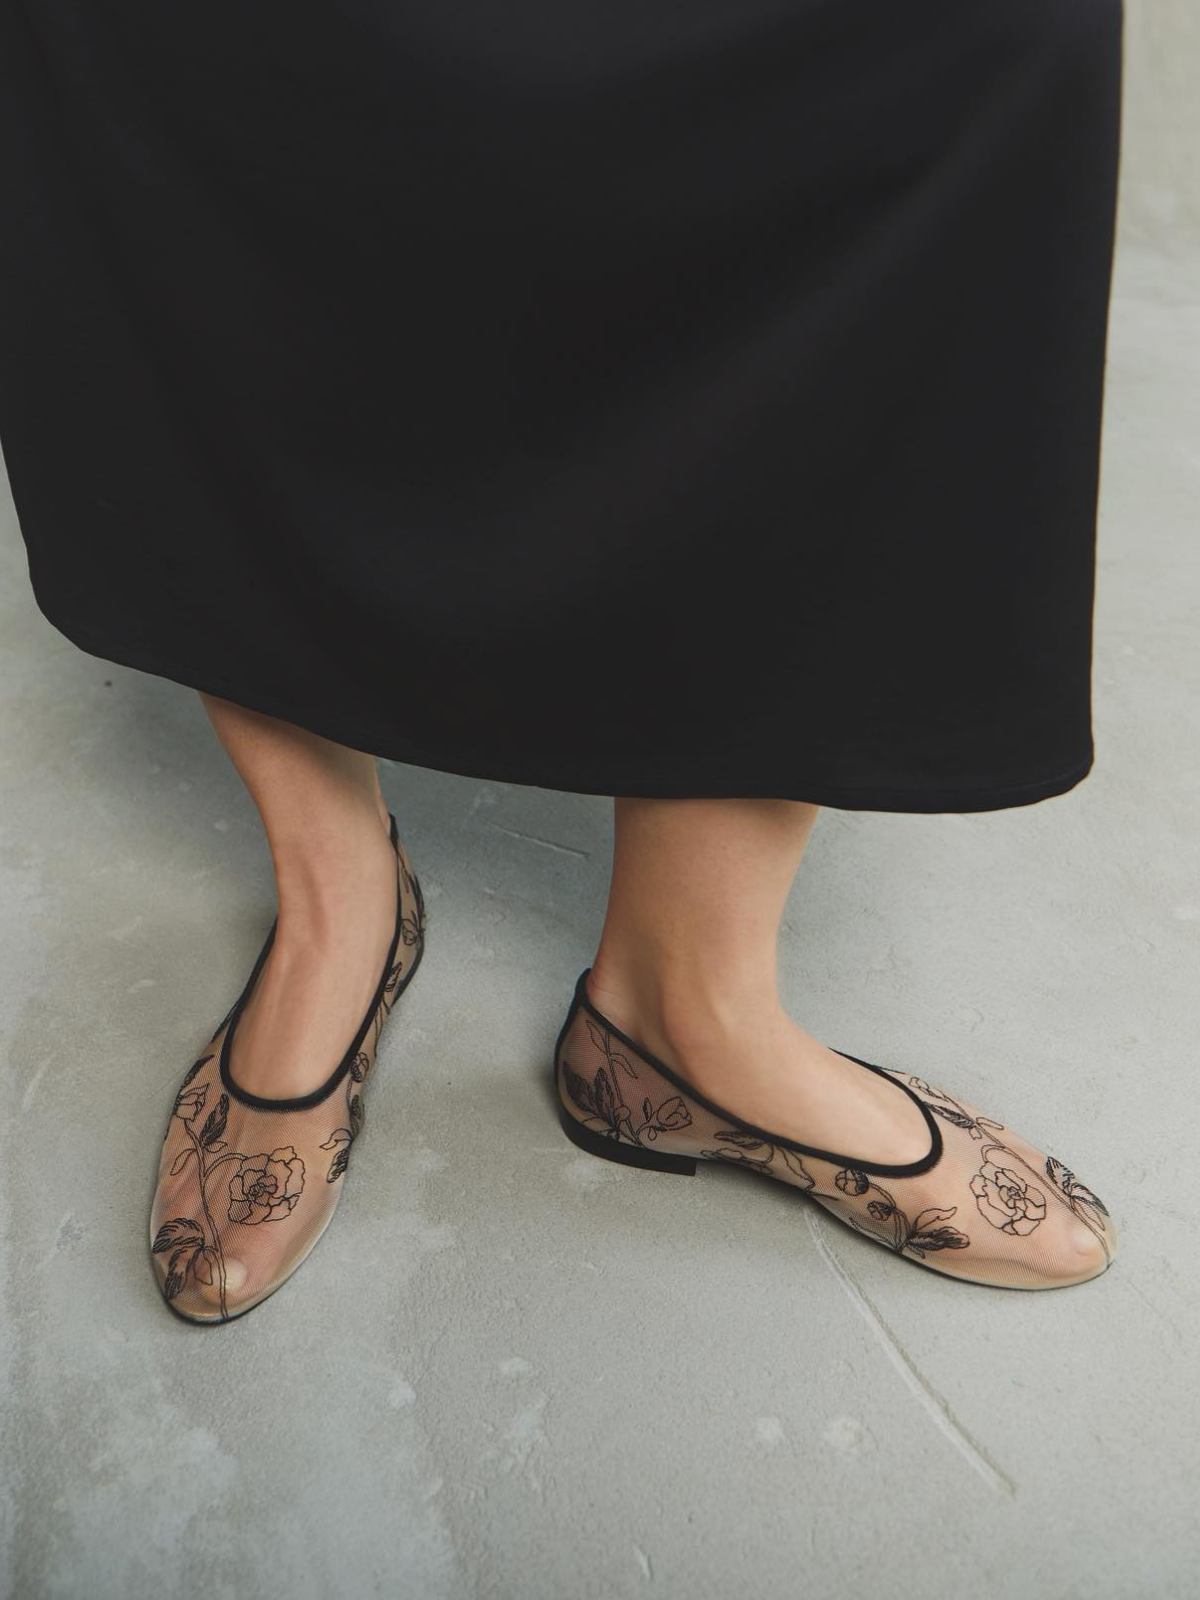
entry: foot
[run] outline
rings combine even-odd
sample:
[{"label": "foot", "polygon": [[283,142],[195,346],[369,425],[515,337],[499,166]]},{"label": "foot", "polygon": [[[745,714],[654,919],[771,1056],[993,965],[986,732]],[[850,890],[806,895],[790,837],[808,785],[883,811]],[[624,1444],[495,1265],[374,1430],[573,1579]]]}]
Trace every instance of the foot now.
[{"label": "foot", "polygon": [[[720,1083],[713,1067],[692,1068],[704,1055],[706,1029],[671,1028],[659,1006],[620,999],[584,974],[583,1004],[574,1003],[556,1048],[555,1077],[567,1135],[583,1149],[629,1165],[669,1172],[693,1173],[699,1160],[724,1162],[799,1189],[836,1219],[880,1244],[951,1277],[1006,1288],[1039,1289],[1082,1283],[1107,1269],[1117,1248],[1116,1230],[1105,1204],[1065,1164],[1000,1121],[926,1079],[880,1063],[877,1073],[857,1066],[865,1079],[878,1078],[896,1106],[918,1102],[930,1118],[919,1150],[879,1121],[865,1125],[879,1110],[863,1097],[850,1115],[851,1097],[841,1088],[803,1100],[786,1077],[770,1096],[755,1102],[732,1076]],[[809,1151],[801,1154],[770,1136],[782,1132]],[[737,1049],[739,1031],[726,1029],[722,1040],[731,1053]],[[771,1043],[773,1030],[765,1023],[755,1038]],[[597,1002],[606,991],[616,997],[606,1009]],[[722,1027],[718,1007],[706,1021]],[[618,1028],[630,1041],[622,1045],[613,1035]],[[809,1076],[821,1081],[819,1063]]]},{"label": "foot", "polygon": [[246,1092],[270,1098],[289,1098],[309,1093],[324,1084],[339,1065],[377,987],[395,929],[397,898],[396,856],[390,841],[390,818],[366,817],[359,826],[340,829],[334,838],[301,841],[294,858],[279,852],[275,861],[280,882],[280,912],[273,946],[238,1022],[231,1045],[229,1075]]},{"label": "foot", "polygon": [[[364,1119],[362,1085],[372,1066],[382,1023],[420,956],[421,941],[416,887],[402,843],[399,862],[387,828],[369,818],[366,827],[340,835],[335,849],[315,838],[308,854],[291,861],[275,842],[281,906],[277,936],[242,1009],[224,1022],[181,1087],[164,1146],[153,1212],[154,1254],[164,1292],[177,1310],[195,1320],[216,1320],[248,1310],[292,1272],[323,1231],[337,1201],[350,1150]],[[325,1089],[372,1011],[366,1031],[345,1077],[310,1105],[295,1099]],[[373,1006],[396,929],[399,894],[400,933],[384,998]],[[221,1047],[228,1037],[231,1092],[220,1078]],[[269,1104],[247,1103],[241,1095],[259,1096]]]},{"label": "foot", "polygon": [[921,1160],[930,1152],[931,1132],[915,1103],[895,1085],[814,1039],[772,1000],[761,997],[753,1003],[733,1003],[698,986],[652,995],[601,965],[599,956],[585,983],[589,999],[628,1036],[677,1071],[703,1095],[744,1121],[802,1144],[883,1165],[899,1165]]}]

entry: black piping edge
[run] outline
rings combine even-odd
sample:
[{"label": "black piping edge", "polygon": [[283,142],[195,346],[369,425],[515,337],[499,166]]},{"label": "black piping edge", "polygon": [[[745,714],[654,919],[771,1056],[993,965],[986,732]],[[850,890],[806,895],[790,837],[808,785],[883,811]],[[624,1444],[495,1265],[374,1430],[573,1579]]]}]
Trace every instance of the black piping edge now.
[{"label": "black piping edge", "polygon": [[799,1143],[748,1122],[708,1099],[678,1073],[617,1027],[590,1001],[585,988],[590,965],[577,978],[572,1005],[556,1046],[555,1059],[556,1073],[559,1050],[567,1025],[580,1006],[587,1011],[625,1045],[635,1050],[647,1063],[695,1101],[741,1130],[752,1133],[762,1140],[832,1164],[873,1175],[895,1178],[918,1176],[934,1167],[942,1157],[944,1146],[941,1130],[936,1119],[916,1093],[884,1069],[842,1051],[835,1052],[879,1075],[903,1091],[918,1108],[931,1134],[931,1149],[924,1158],[909,1164],[890,1164],[872,1163]]},{"label": "black piping edge", "polygon": [[277,928],[277,918],[273,922],[253,969],[227,1020],[219,1057],[219,1076],[224,1087],[235,1101],[252,1108],[270,1111],[310,1110],[328,1098],[343,1080],[368,1031],[386,991],[387,980],[401,939],[403,908],[399,854],[396,848],[398,834],[395,816],[389,813],[391,824],[390,836],[397,865],[397,908],[394,932],[385,965],[372,1002],[349,1047],[338,1066],[323,1085],[303,1096],[276,1099],[256,1095],[239,1087],[232,1079],[228,1065],[232,1037],[240,1015],[272,946]]}]

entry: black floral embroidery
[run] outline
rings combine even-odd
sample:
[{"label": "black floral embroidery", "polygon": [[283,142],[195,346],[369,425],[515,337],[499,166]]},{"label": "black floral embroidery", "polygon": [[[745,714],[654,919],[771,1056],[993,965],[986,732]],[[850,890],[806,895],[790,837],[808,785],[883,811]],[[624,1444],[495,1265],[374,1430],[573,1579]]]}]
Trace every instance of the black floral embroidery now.
[{"label": "black floral embroidery", "polygon": [[164,1133],[163,1144],[170,1135],[173,1119],[183,1111],[185,1119],[193,1117],[203,1108],[207,1095],[207,1085],[202,1086],[199,1090],[189,1092],[188,1088],[202,1068],[214,1059],[212,1054],[200,1057],[185,1074],[180,1086]]},{"label": "black floral embroidery", "polygon": [[1085,1221],[1096,1220],[1092,1214],[1097,1213],[1104,1218],[1110,1215],[1102,1201],[1089,1189],[1078,1181],[1070,1169],[1053,1157],[1046,1157],[1046,1173],[1050,1181],[1067,1200],[1075,1214]]},{"label": "black floral embroidery", "polygon": [[230,1180],[228,1217],[231,1221],[252,1225],[279,1220],[290,1215],[297,1203],[304,1186],[305,1166],[293,1146],[284,1146],[267,1153],[242,1158],[242,1164]]},{"label": "black floral embroidery", "polygon": [[[981,1215],[996,1228],[1018,1237],[1028,1236],[1046,1217],[1046,1194],[1014,1169],[1021,1166],[1035,1179],[1043,1178],[1015,1148],[994,1136],[1004,1131],[1004,1124],[982,1115],[972,1115],[960,1101],[918,1077],[908,1076],[908,1083],[923,1096],[928,1109],[969,1134],[974,1141],[986,1141],[979,1152],[980,1167],[969,1183]],[[1048,1157],[1045,1174],[1053,1186],[1052,1193],[1089,1227],[1109,1259],[1110,1249],[1101,1217],[1108,1214],[1090,1190],[1086,1189],[1062,1163]]]},{"label": "black floral embroidery", "polygon": [[[407,948],[415,947],[420,941],[428,920],[423,894],[418,879],[408,868],[402,855],[398,855],[399,870],[402,883],[415,907],[413,912],[402,912],[400,920],[400,943]],[[390,1012],[402,987],[405,968],[405,959],[402,955],[390,968],[385,981],[384,992],[384,1003],[380,1021]]]},{"label": "black floral embroidery", "polygon": [[170,1251],[164,1294],[169,1301],[179,1293],[190,1274],[194,1274],[201,1282],[211,1286],[216,1255],[206,1244],[203,1230],[198,1222],[189,1218],[175,1218],[162,1225],[155,1237],[152,1248],[155,1253]]},{"label": "black floral embroidery", "polygon": [[653,1143],[660,1133],[680,1129],[690,1124],[692,1117],[680,1095],[669,1096],[655,1108],[648,1096],[642,1099],[640,1123],[635,1123],[633,1110],[624,1102],[618,1075],[619,1070],[635,1081],[638,1074],[625,1054],[614,1048],[609,1030],[598,1027],[591,1019],[585,1019],[592,1041],[605,1057],[605,1062],[590,1080],[578,1072],[564,1059],[564,1078],[568,1092],[577,1105],[588,1114],[584,1121],[595,1119],[602,1124],[608,1137],[619,1139],[623,1136],[635,1144]]},{"label": "black floral embroidery", "polygon": [[241,1152],[228,1152],[223,1137],[228,1117],[229,1095],[221,1092],[216,1105],[197,1126],[206,1109],[209,1084],[192,1090],[190,1086],[200,1069],[214,1058],[208,1056],[195,1063],[184,1078],[176,1097],[172,1118],[179,1121],[189,1141],[171,1166],[171,1176],[176,1178],[193,1159],[197,1165],[197,1182],[205,1224],[190,1217],[172,1218],[159,1228],[151,1245],[154,1254],[170,1252],[163,1292],[167,1300],[177,1297],[191,1276],[210,1287],[217,1278],[222,1319],[227,1317],[225,1264],[220,1236],[211,1211],[207,1191],[212,1173],[228,1162],[248,1160]]},{"label": "black floral embroidery", "polygon": [[730,1129],[719,1129],[714,1134],[714,1139],[727,1142],[720,1148],[700,1151],[702,1156],[721,1160],[765,1173],[769,1172],[777,1158],[801,1182],[796,1187],[815,1189],[815,1181],[806,1168],[799,1154],[788,1147],[761,1140],[756,1134]]},{"label": "black floral embroidery", "polygon": [[[898,1253],[909,1252],[923,1259],[926,1253],[950,1249],[963,1249],[969,1246],[969,1236],[956,1228],[946,1225],[959,1209],[954,1206],[945,1208],[931,1207],[922,1211],[911,1221],[890,1193],[860,1169],[844,1168],[835,1175],[835,1185],[843,1194],[858,1197],[870,1192],[880,1197],[867,1202],[867,1211],[871,1218],[883,1224],[891,1224],[889,1237],[865,1227],[849,1212],[843,1216],[850,1224]],[[838,1196],[829,1195],[824,1198],[838,1200]]]},{"label": "black floral embroidery", "polygon": [[[1017,1149],[995,1136],[1006,1131],[1001,1121],[970,1111],[963,1103],[921,1078],[886,1068],[893,1078],[906,1080],[929,1110],[978,1145],[979,1168],[968,1183],[981,1217],[996,1229],[1017,1238],[1027,1237],[1046,1219],[1048,1195],[1037,1185],[1049,1179],[1049,1192],[1087,1226],[1110,1258],[1104,1221],[1108,1208],[1062,1163],[1048,1156],[1043,1174]],[[726,1128],[713,1131],[713,1147],[698,1154],[764,1174],[799,1180],[811,1197],[834,1204],[845,1222],[892,1250],[922,1258],[932,1252],[969,1249],[970,1235],[950,1222],[960,1209],[957,1205],[925,1207],[910,1218],[891,1193],[863,1170],[847,1165],[834,1174],[834,1192],[821,1192],[797,1152],[749,1130]],[[654,1112],[649,1096],[642,1101],[642,1123],[637,1126],[621,1092],[622,1075],[638,1077],[626,1054],[614,1049],[610,1033],[590,1018],[584,1018],[593,1042],[606,1059],[593,1076],[575,1070],[563,1059],[565,1084],[572,1101],[605,1128],[609,1137],[639,1143],[671,1128],[688,1126],[692,1119],[685,1098],[673,1095]],[[868,1197],[864,1212],[846,1203]]]},{"label": "black floral embroidery", "polygon": [[[996,1223],[1002,1230],[1020,1236],[1026,1235],[1044,1219],[1046,1194],[1014,1171],[1018,1166],[1039,1182],[1048,1177],[1051,1183],[1050,1194],[1069,1209],[1088,1228],[1101,1246],[1107,1262],[1111,1260],[1111,1250],[1102,1217],[1108,1214],[1088,1189],[1061,1163],[1052,1158],[1046,1160],[1044,1173],[1038,1170],[1015,1148],[994,1139],[980,1151],[981,1168],[970,1183],[981,1211],[987,1217],[985,1206],[998,1201],[999,1213],[1009,1213]],[[1011,1221],[1014,1226],[1006,1227],[1005,1221]]]},{"label": "black floral embroidery", "polygon": [[843,1169],[835,1175],[835,1185],[844,1193],[859,1196],[867,1192],[870,1185],[870,1181],[866,1174],[855,1169]]},{"label": "black floral embroidery", "polygon": [[411,947],[416,945],[427,921],[423,898],[415,876],[410,871],[401,856],[399,862],[401,878],[416,906],[416,910],[413,914],[403,913],[401,920],[401,940],[405,946]]},{"label": "black floral embroidery", "polygon": [[350,1146],[361,1130],[365,1116],[361,1094],[356,1093],[349,1102],[348,1111],[350,1126],[337,1128],[328,1140],[321,1145],[320,1149],[335,1151],[327,1175],[327,1182],[333,1182],[343,1176],[348,1166]]},{"label": "black floral embroidery", "polygon": [[987,1161],[970,1181],[970,1189],[975,1196],[979,1213],[993,1226],[1014,1236],[1026,1236],[1039,1226],[1046,1214],[1046,1196],[1012,1169]]}]

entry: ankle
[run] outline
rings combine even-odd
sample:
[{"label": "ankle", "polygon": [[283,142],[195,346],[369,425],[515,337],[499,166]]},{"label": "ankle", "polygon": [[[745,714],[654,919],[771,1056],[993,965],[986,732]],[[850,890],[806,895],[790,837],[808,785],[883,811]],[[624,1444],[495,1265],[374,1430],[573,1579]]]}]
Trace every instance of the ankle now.
[{"label": "ankle", "polygon": [[378,900],[394,900],[395,858],[389,839],[368,815],[365,824],[332,832],[318,829],[301,838],[270,840],[280,912],[280,933],[303,929],[309,937],[345,923],[347,915],[360,914]]},{"label": "ankle", "polygon": [[710,1050],[714,1040],[734,1040],[751,1031],[760,1034],[784,1018],[776,984],[773,963],[765,973],[761,967],[736,977],[730,970],[714,973],[712,960],[694,964],[675,962],[625,966],[600,953],[591,967],[586,984],[588,999],[611,1021],[634,1040],[667,1059],[679,1059],[703,1044]]}]

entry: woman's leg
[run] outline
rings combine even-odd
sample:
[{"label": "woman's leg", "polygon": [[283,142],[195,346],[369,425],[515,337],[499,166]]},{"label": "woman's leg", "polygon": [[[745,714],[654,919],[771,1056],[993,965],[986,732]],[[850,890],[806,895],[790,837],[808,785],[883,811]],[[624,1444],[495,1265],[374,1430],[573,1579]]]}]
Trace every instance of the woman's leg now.
[{"label": "woman's leg", "polygon": [[808,1035],[782,1008],[777,989],[777,944],[782,911],[819,808],[790,800],[617,798],[615,806],[614,861],[607,915],[588,983],[589,997],[616,1025],[691,1080],[703,1093],[747,1121],[816,1147],[855,1152],[885,1164],[916,1161],[929,1150],[929,1131],[918,1109],[887,1081],[856,1066]]},{"label": "woman's leg", "polygon": [[278,929],[270,955],[236,1031],[230,1071],[239,1087],[274,1099],[303,1094],[322,1084],[338,1065],[373,997],[394,931],[396,910],[395,856],[389,841],[389,820],[373,757],[343,747],[289,724],[201,694],[206,713],[258,809],[272,855],[279,905]]}]

